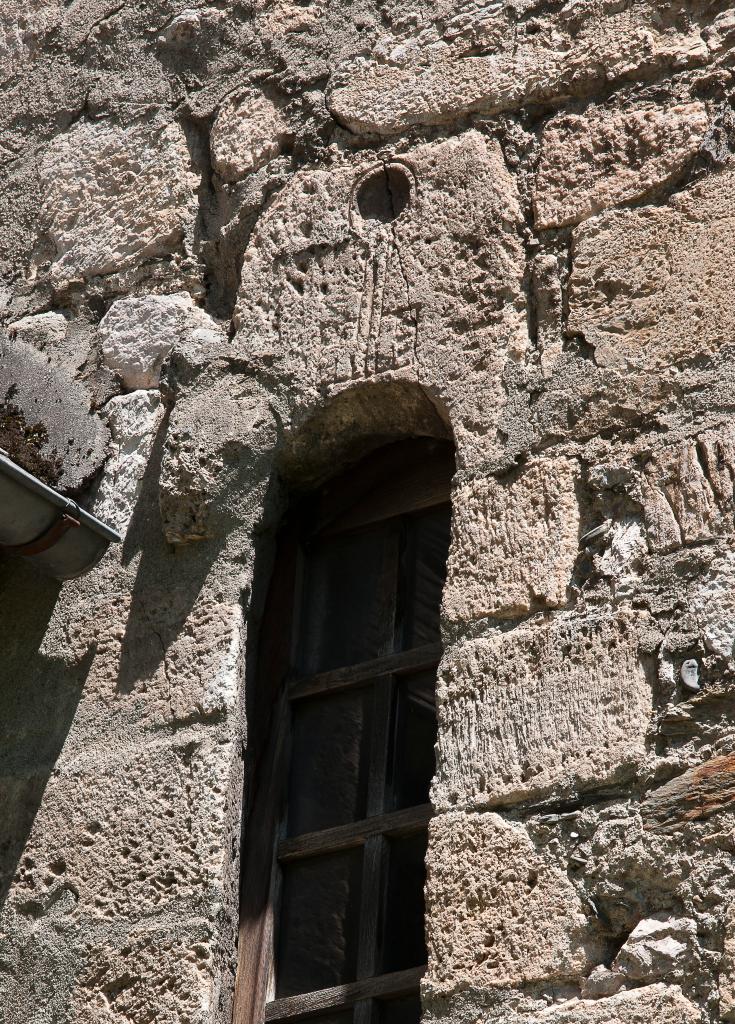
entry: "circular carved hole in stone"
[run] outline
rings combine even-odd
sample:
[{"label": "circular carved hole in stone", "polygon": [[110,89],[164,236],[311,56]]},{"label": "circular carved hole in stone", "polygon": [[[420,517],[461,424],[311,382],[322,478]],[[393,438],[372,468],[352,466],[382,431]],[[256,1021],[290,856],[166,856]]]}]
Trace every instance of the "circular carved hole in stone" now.
[{"label": "circular carved hole in stone", "polygon": [[368,174],[359,186],[356,199],[359,212],[363,219],[387,223],[397,218],[409,204],[411,199],[411,184],[408,172],[399,164],[386,164]]}]

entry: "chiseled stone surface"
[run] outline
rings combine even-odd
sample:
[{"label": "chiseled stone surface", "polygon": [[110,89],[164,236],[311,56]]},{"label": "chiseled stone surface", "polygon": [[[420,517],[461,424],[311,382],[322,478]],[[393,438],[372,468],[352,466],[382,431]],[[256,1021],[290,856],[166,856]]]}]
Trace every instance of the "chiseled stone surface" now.
[{"label": "chiseled stone surface", "polygon": [[186,245],[196,214],[195,192],[198,182],[192,169],[184,135],[179,125],[141,121],[124,126],[109,121],[79,121],[67,132],[59,134],[42,156],[40,171],[44,200],[40,218],[50,246],[52,283],[59,291],[91,278],[131,271],[141,262],[170,261],[174,268],[186,255]]},{"label": "chiseled stone surface", "polygon": [[126,388],[154,388],[158,386],[162,364],[174,348],[184,353],[190,359],[201,363],[220,355],[226,340],[221,329],[206,312],[194,304],[188,292],[167,295],[149,295],[116,300],[110,307],[101,322],[98,335],[105,365],[119,374]]},{"label": "chiseled stone surface", "polygon": [[604,213],[580,226],[574,233],[569,326],[593,347],[598,365],[660,372],[695,359],[714,358],[732,340],[735,309],[727,290],[721,286],[729,274],[735,218],[732,195],[735,171],[728,168],[674,194],[664,206],[655,205]]},{"label": "chiseled stone surface", "polygon": [[147,467],[155,437],[163,416],[164,410],[158,392],[140,390],[114,397],[106,404],[105,411],[112,441],[112,451],[106,463],[94,503],[94,514],[124,535],[138,501],[142,479]]},{"label": "chiseled stone surface", "polygon": [[536,227],[543,229],[574,224],[607,208],[639,200],[654,190],[681,175],[698,150],[709,123],[705,104],[697,102],[666,107],[647,106],[630,110],[612,110],[591,105],[581,114],[562,114],[552,117],[544,128],[534,202]]},{"label": "chiseled stone surface", "polygon": [[412,125],[447,124],[462,115],[475,112],[490,114],[520,107],[525,103],[591,93],[595,89],[624,76],[644,76],[659,69],[701,65],[711,57],[699,24],[694,22],[682,29],[660,23],[654,3],[640,2],[623,9],[611,0],[592,7],[587,4],[565,4],[559,13],[530,17],[518,28],[512,7],[490,6],[466,15],[465,24],[457,23],[455,32],[441,21],[428,26],[411,41],[380,39],[372,60],[350,70],[349,81],[339,81],[328,99],[332,114],[353,132],[394,134]]},{"label": "chiseled stone surface", "polygon": [[521,824],[507,821],[496,814],[451,813],[439,816],[431,821],[426,886],[429,965],[424,987],[433,998],[462,988],[515,987],[542,980],[565,981],[585,975],[601,952],[598,924],[589,918],[571,881],[561,871],[544,863]]},{"label": "chiseled stone surface", "polygon": [[477,807],[565,793],[630,777],[645,756],[653,702],[651,684],[638,650],[639,619],[632,615],[589,617],[572,616],[531,623],[491,637],[468,641],[444,654],[438,687],[439,725],[437,767],[432,798],[438,807]]},{"label": "chiseled stone surface", "polygon": [[234,182],[262,166],[279,153],[282,146],[288,137],[288,126],[281,111],[262,93],[248,92],[243,95],[231,99],[221,107],[212,128],[211,141],[213,168],[225,182]]},{"label": "chiseled stone surface", "polygon": [[733,534],[735,527],[735,440],[731,426],[727,423],[714,430],[706,431],[682,443],[660,448],[646,464],[642,489],[643,509],[649,544],[653,551],[667,552],[685,544],[694,544]]},{"label": "chiseled stone surface", "polygon": [[579,478],[579,467],[569,459],[552,459],[531,464],[513,479],[474,479],[456,489],[453,496],[452,542],[447,570],[448,578],[444,593],[444,613],[450,620],[479,618],[486,616],[513,617],[544,607],[560,607],[566,603],[568,586],[578,550],[579,516],[575,487]]},{"label": "chiseled stone surface", "polygon": [[418,381],[448,410],[462,463],[480,460],[495,438],[491,423],[497,423],[504,401],[502,375],[505,365],[520,361],[529,345],[522,288],[523,252],[519,234],[523,217],[517,190],[497,143],[474,130],[449,139],[401,151],[390,165],[406,189],[406,204],[396,219],[385,222],[359,204],[360,188],[366,177],[384,172],[373,156],[335,159],[333,167],[298,172],[259,221],[245,253],[241,286],[234,318],[238,331],[233,348],[257,367],[260,375],[296,409],[313,402],[319,392],[331,394],[365,380],[385,378]]}]

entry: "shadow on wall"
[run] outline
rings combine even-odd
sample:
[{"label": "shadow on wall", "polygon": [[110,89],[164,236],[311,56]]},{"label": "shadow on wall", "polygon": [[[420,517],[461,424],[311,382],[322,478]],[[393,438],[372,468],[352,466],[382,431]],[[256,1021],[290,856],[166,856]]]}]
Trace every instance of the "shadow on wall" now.
[{"label": "shadow on wall", "polygon": [[74,667],[39,652],[62,585],[42,575],[36,568],[16,560],[1,560],[0,565],[0,609],[2,661],[0,667],[0,910],[4,904],[46,786],[71,726],[93,656],[93,650]]},{"label": "shadow on wall", "polygon": [[127,616],[116,688],[119,694],[134,693],[139,681],[152,679],[164,661],[167,648],[179,636],[226,539],[224,534],[217,538],[192,543],[174,548],[165,540],[159,509],[159,482],[168,424],[165,417],[160,425],[141,484],[134,512],[126,532],[121,553],[122,564],[127,567],[139,553],[140,558],[130,596],[132,601]]}]

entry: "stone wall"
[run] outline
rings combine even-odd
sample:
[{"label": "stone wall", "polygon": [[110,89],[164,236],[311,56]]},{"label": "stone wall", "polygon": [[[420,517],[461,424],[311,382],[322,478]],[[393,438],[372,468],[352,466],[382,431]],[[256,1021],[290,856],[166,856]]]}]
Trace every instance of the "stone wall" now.
[{"label": "stone wall", "polygon": [[278,524],[289,491],[304,490],[378,444],[412,435],[453,436],[458,457],[439,687],[440,736],[428,865],[426,1015],[437,1024],[707,1024],[735,1020],[734,768],[735,644],[735,311],[731,283],[735,249],[735,7],[701,0],[571,0],[567,2],[195,0],[5,0],[0,18],[0,444],[125,533],[90,575],[60,587],[21,562],[0,562],[0,1017],[9,1024],[229,1024],[234,973],[248,675]]}]

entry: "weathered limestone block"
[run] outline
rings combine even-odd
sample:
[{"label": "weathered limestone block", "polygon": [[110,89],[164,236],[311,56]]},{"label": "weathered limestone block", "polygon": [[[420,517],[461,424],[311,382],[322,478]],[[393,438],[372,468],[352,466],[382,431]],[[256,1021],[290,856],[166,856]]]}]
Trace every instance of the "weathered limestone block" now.
[{"label": "weathered limestone block", "polygon": [[59,26],[63,16],[63,0],[6,0],[3,9],[3,17],[0,26],[0,82],[5,82],[18,74],[18,67],[27,66],[28,62],[37,59],[43,52],[43,44]]},{"label": "weathered limestone block", "polygon": [[702,968],[698,955],[697,926],[693,920],[686,918],[675,918],[665,913],[659,913],[639,922],[627,938],[614,960],[611,969],[634,981],[650,982],[660,980],[681,980]]},{"label": "weathered limestone block", "polygon": [[279,153],[289,134],[287,124],[280,109],[262,93],[250,91],[235,98],[229,98],[220,109],[212,127],[211,140],[212,164],[215,171],[226,182],[238,181],[247,174],[258,169]]},{"label": "weathered limestone block", "polygon": [[472,480],[460,486],[453,495],[452,537],[444,596],[444,613],[451,619],[471,619],[487,616],[517,616],[541,607],[559,607],[565,604],[568,586],[578,549],[579,513],[575,490],[579,469],[573,460],[558,458],[533,463],[514,479],[489,479]]},{"label": "weathered limestone block", "polygon": [[67,331],[67,322],[64,316],[59,313],[48,312],[40,314],[30,315],[13,322],[8,329],[9,336],[18,341],[32,346],[41,351],[52,350],[64,341]]},{"label": "weathered limestone block", "polygon": [[154,388],[158,386],[162,364],[174,348],[193,360],[202,364],[220,354],[226,343],[226,337],[220,326],[203,310],[195,305],[189,293],[182,292],[168,295],[151,295],[119,299],[112,304],[100,323],[99,333],[105,365],[118,372],[126,388]]},{"label": "weathered limestone block", "polygon": [[[77,712],[78,735],[109,733],[121,719],[142,728],[179,728],[185,723],[220,720],[239,712],[244,657],[243,648],[245,632],[242,606],[199,592],[199,584],[177,574],[168,587],[165,580],[147,581],[133,600],[119,574],[110,573],[109,588],[85,597],[76,596],[71,612],[58,606],[47,627],[39,653],[51,665],[70,674],[76,666],[84,666],[84,689]],[[241,557],[253,557],[240,546]],[[243,575],[247,578],[251,564]]]},{"label": "weathered limestone block", "polygon": [[203,599],[196,604],[181,630],[176,634],[166,652],[166,671],[176,682],[175,692],[170,695],[172,719],[180,723],[189,719],[211,719],[237,710],[244,682],[245,652],[244,648],[245,628],[242,605],[229,605]]},{"label": "weathered limestone block", "polygon": [[646,465],[642,490],[644,515],[649,544],[653,551],[666,552],[686,544],[702,542],[733,533],[735,508],[735,436],[731,427],[727,424],[715,430],[707,431],[681,444],[660,449]]},{"label": "weathered limestone block", "polygon": [[89,944],[74,992],[72,1003],[75,1024],[146,1024],[154,1019],[161,1024],[205,1024],[210,1020],[216,1001],[216,985],[211,964],[216,954],[213,930],[200,918],[170,924],[166,922],[133,928],[125,938],[111,938]]},{"label": "weathered limestone block", "polygon": [[66,891],[72,895],[77,914],[100,921],[123,921],[130,927],[156,913],[178,913],[177,908],[191,908],[190,912],[210,916],[222,894],[230,852],[228,785],[232,775],[230,761],[236,755],[231,745],[194,734],[181,734],[173,742],[170,737],[152,741],[120,736],[113,750],[108,740],[58,767],[51,776],[25,845],[24,857],[7,901],[12,909],[42,918]]},{"label": "weathered limestone block", "polygon": [[270,454],[275,442],[275,420],[266,395],[251,378],[233,376],[204,382],[199,390],[193,389],[183,401],[178,402],[171,416],[166,438],[159,484],[159,503],[164,534],[170,544],[184,544],[217,536],[224,538],[237,525],[258,514],[268,473]]},{"label": "weathered limestone block", "polygon": [[735,651],[735,551],[730,550],[713,560],[706,572],[699,574],[689,591],[688,612],[692,616],[694,628],[701,637],[708,652],[727,658],[733,658]]},{"label": "weathered limestone block", "polygon": [[195,222],[197,177],[191,172],[189,155],[182,129],[176,123],[142,122],[125,127],[108,120],[95,122],[80,121],[67,132],[57,136],[44,152],[40,166],[44,193],[41,223],[53,249],[50,281],[59,290],[95,276],[115,274],[158,259],[185,253],[185,238]]},{"label": "weathered limestone block", "polygon": [[104,408],[112,439],[111,454],[106,462],[93,507],[94,514],[124,535],[136,506],[143,476],[146,470],[157,431],[162,421],[164,410],[158,393],[140,390],[112,398]]},{"label": "weathered limestone block", "polygon": [[724,954],[721,964],[719,979],[720,1000],[719,1007],[720,1016],[723,1021],[735,1021],[735,902],[731,901],[727,906],[725,920]]},{"label": "weathered limestone block", "polygon": [[665,107],[648,106],[631,110],[617,110],[591,105],[581,114],[560,114],[550,119],[543,132],[534,200],[535,222],[538,229],[560,227],[576,223],[605,209],[637,199],[677,177],[696,153],[709,124],[704,103],[693,102]]},{"label": "weathered limestone block", "polygon": [[508,1024],[703,1024],[704,1018],[698,1006],[685,997],[678,985],[666,985],[660,983],[617,993],[607,998],[592,1000],[571,1000],[563,1005],[551,1006],[546,1010],[527,1016],[512,1014],[507,1017]]},{"label": "weathered limestone block", "polygon": [[528,344],[522,285],[524,259],[519,234],[523,219],[516,187],[496,141],[470,130],[457,137],[417,147],[382,164],[369,155],[336,157],[332,167],[298,171],[259,220],[245,255],[235,321],[238,331],[233,346],[293,408],[307,407],[353,383],[384,377],[417,381],[450,412],[462,462],[476,457],[496,440],[496,424],[505,400],[501,371],[508,360],[519,360]]},{"label": "weathered limestone block", "polygon": [[596,361],[600,366],[655,371],[693,359],[714,356],[735,334],[735,306],[727,284],[730,275],[735,214],[731,199],[735,181],[735,170],[728,169],[674,195],[665,206],[606,212],[584,223],[575,231],[573,245],[573,268],[570,280],[569,330],[582,334],[594,348]]},{"label": "weathered limestone block", "polygon": [[436,997],[467,988],[484,989],[577,978],[589,972],[600,952],[596,922],[588,920],[574,886],[562,871],[548,863],[535,849],[523,825],[506,821],[496,814],[449,813],[431,820],[426,882],[428,971],[423,983],[426,994]]},{"label": "weathered limestone block", "polygon": [[657,15],[657,4],[641,2],[621,11],[619,5],[606,0],[592,11],[586,5],[566,4],[558,15],[541,16],[519,26],[508,9],[479,12],[484,21],[475,40],[457,33],[456,42],[427,31],[426,46],[398,39],[394,47],[381,40],[373,59],[342,69],[340,84],[333,88],[328,100],[333,116],[353,132],[391,135],[415,124],[445,124],[471,112],[495,113],[519,107],[525,103],[572,95],[584,95],[617,79],[649,73],[655,69],[701,65],[710,57],[700,28],[693,18],[687,31],[663,24]]},{"label": "weathered limestone block", "polygon": [[629,777],[644,756],[652,708],[652,689],[638,650],[637,631],[642,622],[637,616],[621,615],[615,618],[559,618],[468,642],[446,652],[438,686],[439,727],[437,769],[432,796],[438,807],[477,807],[571,792]]}]

